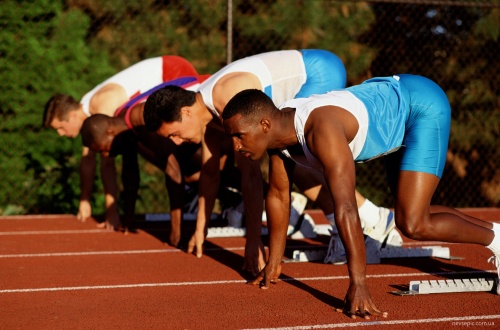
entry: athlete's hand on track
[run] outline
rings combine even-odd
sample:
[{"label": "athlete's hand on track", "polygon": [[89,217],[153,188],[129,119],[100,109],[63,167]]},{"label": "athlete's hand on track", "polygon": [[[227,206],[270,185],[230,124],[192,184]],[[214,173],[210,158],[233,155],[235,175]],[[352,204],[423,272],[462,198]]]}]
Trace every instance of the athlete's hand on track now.
[{"label": "athlete's hand on track", "polygon": [[170,245],[174,247],[178,247],[181,237],[181,233],[177,230],[176,229],[172,229],[169,237],[169,241]]},{"label": "athlete's hand on track", "polygon": [[268,262],[268,263],[260,273],[255,280],[254,280],[249,284],[255,285],[259,285],[261,289],[268,289],[270,285],[270,283],[277,284],[279,276],[281,273],[281,262],[276,265],[270,262]]},{"label": "athlete's hand on track", "polygon": [[241,269],[251,272],[253,276],[257,276],[266,265],[266,256],[265,249],[264,245],[260,239],[255,242],[248,239],[246,240],[245,251],[244,263]]},{"label": "athlete's hand on track", "polygon": [[205,237],[205,233],[197,230],[193,235],[190,240],[188,244],[188,253],[192,253],[196,251],[196,257],[201,258],[203,254],[203,245]]},{"label": "athlete's hand on track", "polygon": [[338,312],[344,313],[354,319],[358,316],[366,320],[370,320],[370,316],[387,317],[388,313],[380,311],[372,301],[367,287],[366,283],[362,284],[352,284],[350,285],[344,301],[344,307],[335,309]]}]

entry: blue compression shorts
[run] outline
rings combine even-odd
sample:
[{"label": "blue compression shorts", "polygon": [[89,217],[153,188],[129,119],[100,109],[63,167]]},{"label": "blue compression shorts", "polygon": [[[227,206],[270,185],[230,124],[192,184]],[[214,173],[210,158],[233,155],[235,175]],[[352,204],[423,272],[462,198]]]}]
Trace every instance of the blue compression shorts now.
[{"label": "blue compression shorts", "polygon": [[345,88],[346,82],[346,71],[344,65],[338,56],[326,50],[316,50],[300,50],[302,54],[306,70],[307,80],[300,90],[294,98],[306,98],[313,94],[323,94],[332,90]]},{"label": "blue compression shorts", "polygon": [[410,107],[409,114],[405,127],[405,135],[403,140],[403,144],[406,148],[401,148],[402,156],[400,166],[400,170],[417,171],[433,174],[441,178],[445,165],[450,131],[451,119],[451,108],[447,97],[443,90],[435,83],[429,79],[420,76],[401,74],[400,78],[402,89],[408,97],[408,103]]}]

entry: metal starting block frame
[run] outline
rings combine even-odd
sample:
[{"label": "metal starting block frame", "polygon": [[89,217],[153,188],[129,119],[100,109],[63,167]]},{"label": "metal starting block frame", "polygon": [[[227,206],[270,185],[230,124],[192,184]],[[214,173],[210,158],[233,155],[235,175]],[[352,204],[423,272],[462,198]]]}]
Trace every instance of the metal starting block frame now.
[{"label": "metal starting block frame", "polygon": [[[456,259],[462,259],[460,258],[450,256],[450,251],[448,247],[436,246],[425,246],[423,247],[413,248],[393,247],[380,249],[379,253],[374,254],[370,258],[369,264],[380,264],[380,259],[393,258],[401,258],[424,257],[433,257],[451,260]],[[324,260],[327,251],[320,249],[310,250],[293,250],[292,259],[288,261],[299,262],[307,262]]]},{"label": "metal starting block frame", "polygon": [[[227,226],[229,227],[212,227],[208,228],[207,236],[205,237],[210,238],[231,237],[244,237],[246,234],[246,228],[239,228],[231,227]],[[268,229],[264,226],[261,231],[261,235],[268,235]]]},{"label": "metal starting block frame", "polygon": [[493,290],[495,286],[495,279],[474,278],[472,279],[461,279],[418,281],[410,281],[409,287],[409,291],[394,291],[393,293],[397,295],[416,295],[420,294],[443,293],[466,292],[488,292]]}]

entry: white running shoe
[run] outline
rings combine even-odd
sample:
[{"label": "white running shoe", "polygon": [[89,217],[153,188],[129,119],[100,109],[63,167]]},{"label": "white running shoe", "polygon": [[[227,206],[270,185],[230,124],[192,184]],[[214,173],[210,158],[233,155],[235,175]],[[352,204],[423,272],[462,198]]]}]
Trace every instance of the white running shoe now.
[{"label": "white running shoe", "polygon": [[491,257],[488,260],[489,264],[491,262],[497,269],[498,278],[496,280],[496,289],[497,295],[500,295],[500,255],[495,255]]},{"label": "white running shoe", "polygon": [[379,221],[372,227],[365,227],[363,231],[364,234],[382,243],[384,242],[389,234],[396,226],[395,221],[394,213],[390,210],[381,206],[379,209]]},{"label": "white running shoe", "polygon": [[395,228],[391,230],[387,236],[386,240],[382,242],[382,247],[386,248],[401,247],[403,244],[403,240],[401,235],[397,230],[396,228]]}]

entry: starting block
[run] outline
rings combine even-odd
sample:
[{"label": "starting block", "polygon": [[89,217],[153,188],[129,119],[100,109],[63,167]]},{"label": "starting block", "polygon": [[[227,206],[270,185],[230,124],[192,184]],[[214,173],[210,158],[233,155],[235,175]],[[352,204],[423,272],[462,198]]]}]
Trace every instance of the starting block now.
[{"label": "starting block", "polygon": [[[210,238],[231,237],[244,237],[246,234],[246,228],[239,228],[231,227],[227,226],[229,227],[212,227],[208,228],[207,236],[205,237]],[[264,226],[261,231],[262,236],[263,235],[268,235],[268,229]]]},{"label": "starting block", "polygon": [[[448,247],[436,246],[424,246],[426,247],[410,248],[397,247],[383,248],[379,250],[367,249],[367,264],[380,264],[380,259],[393,258],[401,258],[424,257],[433,257],[447,259],[451,260],[460,258],[450,256],[450,252]],[[324,260],[326,254],[326,250],[314,250],[293,250],[293,257],[291,261],[296,262],[304,262]]]},{"label": "starting block", "polygon": [[420,294],[443,293],[466,292],[487,292],[492,291],[495,286],[495,279],[476,278],[478,279],[466,279],[444,280],[416,281],[411,281],[409,287],[409,291],[394,291],[393,293],[397,295],[415,295]]},{"label": "starting block", "polygon": [[436,246],[423,246],[425,247],[409,248],[398,247],[382,248],[377,251],[371,250],[367,250],[367,264],[380,264],[380,259],[401,258],[429,257],[433,257],[451,260],[461,258],[455,257],[451,257],[450,252],[448,247]]},{"label": "starting block", "polygon": [[395,247],[385,248],[380,249],[380,259],[389,258],[398,258],[421,257],[433,257],[447,259],[451,259],[449,247],[435,246],[424,246],[426,247],[410,248]]}]

